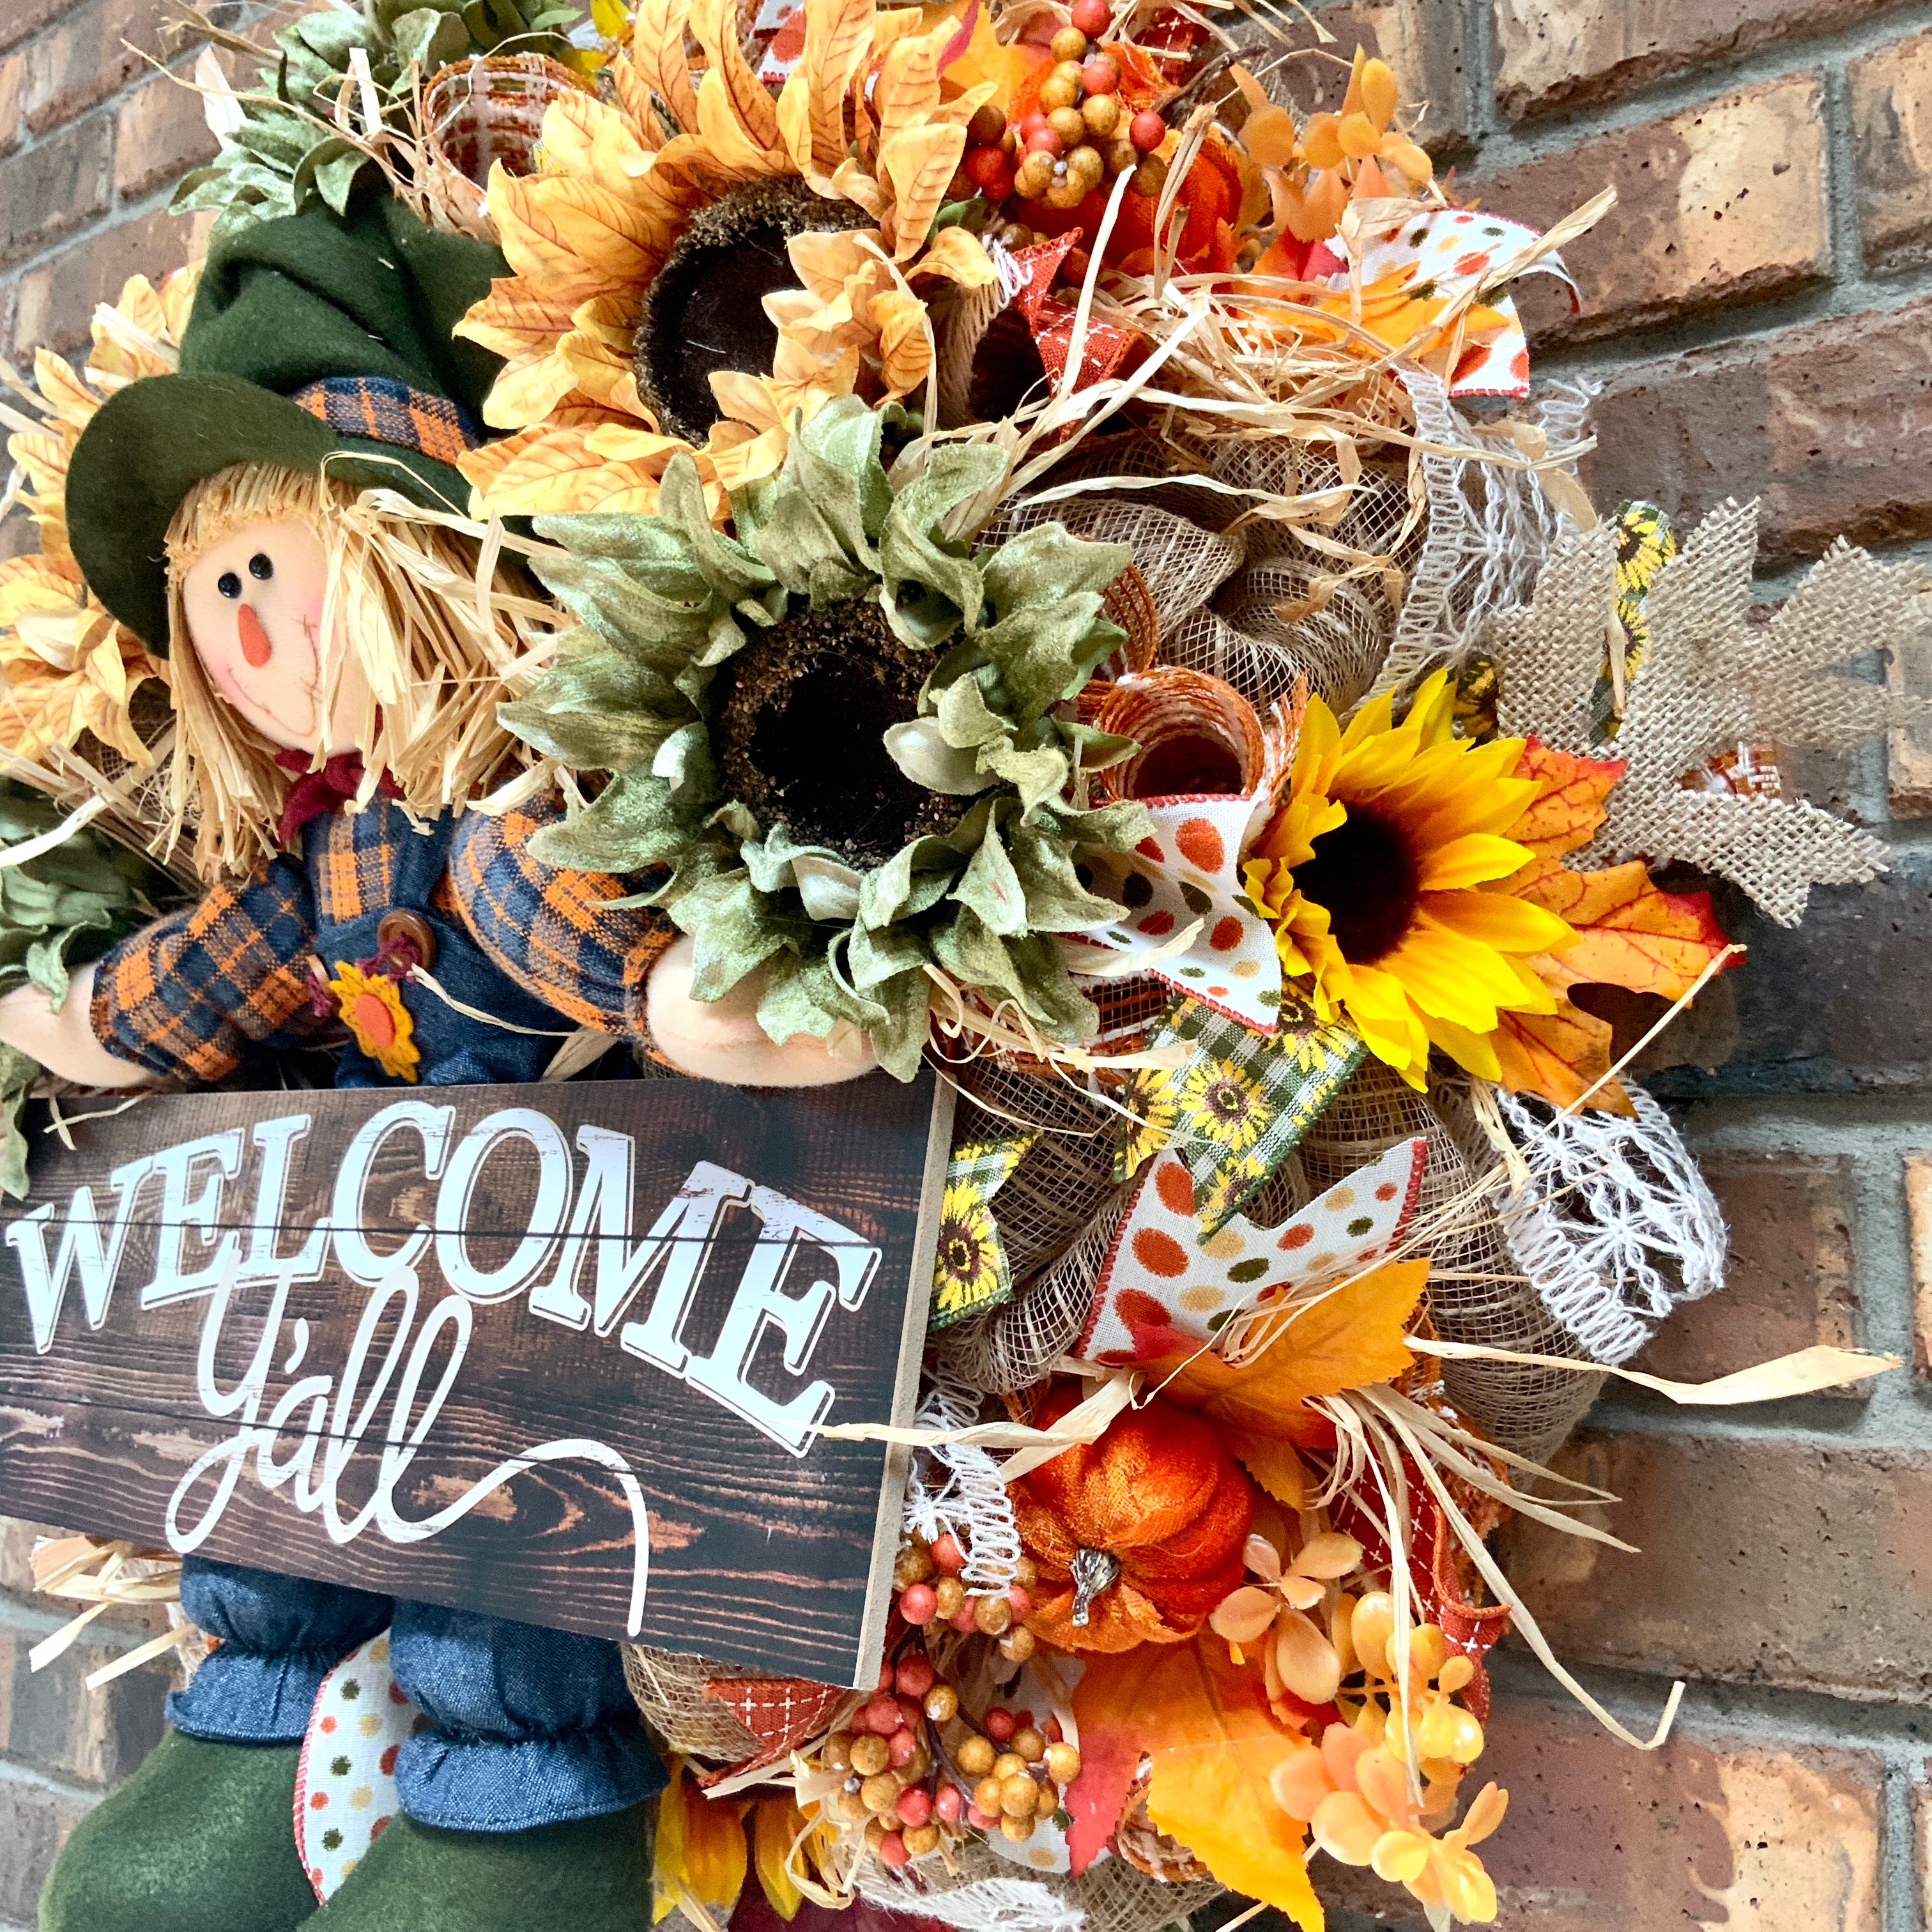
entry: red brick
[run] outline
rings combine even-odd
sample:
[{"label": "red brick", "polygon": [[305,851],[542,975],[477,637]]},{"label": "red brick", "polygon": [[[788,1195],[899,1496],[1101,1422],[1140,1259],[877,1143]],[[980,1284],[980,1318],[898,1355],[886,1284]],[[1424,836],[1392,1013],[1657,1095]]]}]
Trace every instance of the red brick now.
[{"label": "red brick", "polygon": [[214,157],[218,145],[206,122],[201,97],[184,83],[184,76],[162,73],[131,92],[120,102],[116,112],[115,187],[123,202],[135,200]]},{"label": "red brick", "polygon": [[20,260],[102,212],[108,206],[111,175],[112,126],[106,119],[98,117],[68,128],[0,162],[0,262]]},{"label": "red brick", "polygon": [[[1893,819],[1914,819],[1932,816],[1932,718],[1892,730],[1887,735],[1888,809]],[[1932,698],[1932,638],[1922,626],[1895,648],[1886,668],[1887,687],[1898,695]]]},{"label": "red brick", "polygon": [[178,44],[174,35],[164,38],[160,9],[151,0],[82,0],[62,14],[58,25],[29,44],[27,52],[23,112],[28,127],[37,134],[69,120],[124,86],[145,68],[144,56],[156,56]]},{"label": "red brick", "polygon": [[1932,256],[1932,32],[1874,51],[1848,66],[1862,247],[1867,262],[1874,267],[1894,268],[1917,264]]},{"label": "red brick", "polygon": [[[1474,100],[1470,76],[1468,0],[1352,0],[1351,4],[1324,8],[1322,22],[1335,37],[1326,50],[1346,60],[1358,45],[1392,66],[1403,84],[1405,123],[1412,110],[1424,109],[1417,132],[1420,142],[1435,154],[1467,147],[1474,131]],[[1286,97],[1300,113],[1338,107],[1347,81],[1346,70],[1324,60],[1302,58],[1282,64],[1277,73]],[[1298,45],[1312,45],[1312,35],[1296,35]]]},{"label": "red brick", "polygon": [[1604,1487],[1622,1499],[1606,1511],[1607,1527],[1639,1549],[1631,1555],[1520,1520],[1508,1530],[1510,1574],[1559,1655],[1569,1662],[1602,1663],[1719,1681],[1762,1682],[1858,1700],[1922,1705],[1932,1702],[1932,1454],[1780,1438],[1586,1431],[1557,1460],[1562,1472]]},{"label": "red brick", "polygon": [[58,1850],[94,1801],[46,1784],[10,1767],[0,1778],[0,1841],[7,1846],[6,1856],[0,1859],[0,1917],[9,1924],[26,1926],[36,1923],[39,1894]]},{"label": "red brick", "polygon": [[1922,1378],[1932,1378],[1932,1155],[1908,1155],[1904,1162],[1904,1178],[1910,1228],[1912,1301],[1914,1369]]},{"label": "red brick", "polygon": [[1545,229],[1610,185],[1618,202],[1589,232],[1564,250],[1564,260],[1579,283],[1580,307],[1574,316],[1546,278],[1525,284],[1536,342],[1592,339],[1669,320],[1685,313],[1787,294],[1822,280],[1830,271],[1826,214],[1826,137],[1819,80],[1803,74],[1737,92],[1696,107],[1588,140],[1503,172],[1476,172],[1460,184],[1487,206]]},{"label": "red brick", "polygon": [[17,144],[20,136],[26,56],[16,52],[0,60],[0,152],[8,151]]},{"label": "red brick", "polygon": [[86,347],[94,308],[100,302],[117,301],[127,278],[138,273],[157,278],[190,259],[194,218],[157,213],[87,234],[21,278],[14,333],[15,356],[25,358],[39,345],[65,352]]},{"label": "red brick", "polygon": [[[142,1666],[93,1690],[86,1687],[85,1678],[152,1632],[140,1629],[104,1642],[92,1628],[60,1658],[33,1672],[28,1653],[48,1633],[40,1626],[22,1630],[0,1622],[0,1752],[82,1783],[112,1786],[130,1774],[161,1736],[164,1699],[177,1676],[169,1663]],[[158,1606],[146,1617],[156,1633],[166,1621]]]},{"label": "red brick", "polygon": [[1650,82],[1782,38],[1831,32],[1894,10],[1900,0],[1492,0],[1498,101],[1512,118],[1552,112],[1616,98]]},{"label": "red brick", "polygon": [[56,18],[72,0],[7,0],[7,4],[0,11],[0,49],[11,47]]},{"label": "red brick", "polygon": [[1612,503],[1626,496],[1653,496],[1677,515],[1695,518],[1728,496],[1762,500],[1760,565],[1772,568],[1820,554],[1838,533],[1865,544],[1898,543],[1932,534],[1932,301],[1922,300],[1894,310],[1850,315],[1640,366],[1610,386],[1594,412],[1598,448],[1586,462],[1585,480],[1596,501]]},{"label": "red brick", "polygon": [[[1932,1790],[1922,1782],[1914,1784],[1909,1790],[1909,1806],[1912,1825],[1914,1874],[1918,1894],[1918,1924],[1932,1927]],[[1924,1768],[1926,1774],[1932,1774],[1932,1760]]]},{"label": "red brick", "polygon": [[[1510,1794],[1506,1820],[1479,1853],[1498,1887],[1498,1926],[1544,1932],[1676,1932],[1702,1924],[1747,1932],[1880,1932],[1885,1764],[1876,1751],[1775,1744],[1682,1724],[1658,1752],[1640,1753],[1608,1734],[1582,1710],[1519,1698],[1498,1698],[1486,1728],[1486,1746],[1463,1787],[1471,1795],[1492,1778]],[[1317,1856],[1310,1873],[1323,1900],[1407,1924],[1421,1913],[1406,1892]]]},{"label": "red brick", "polygon": [[[1636,1366],[1654,1373],[1688,1382],[1712,1378],[1759,1361],[1816,1344],[1855,1346],[1857,1300],[1853,1284],[1850,1161],[1840,1156],[1720,1152],[1700,1156],[1700,1166],[1724,1210],[1730,1236],[1725,1285],[1719,1292],[1677,1310],[1639,1358]],[[1850,1397],[1869,1393],[1868,1382],[1833,1392]]]}]

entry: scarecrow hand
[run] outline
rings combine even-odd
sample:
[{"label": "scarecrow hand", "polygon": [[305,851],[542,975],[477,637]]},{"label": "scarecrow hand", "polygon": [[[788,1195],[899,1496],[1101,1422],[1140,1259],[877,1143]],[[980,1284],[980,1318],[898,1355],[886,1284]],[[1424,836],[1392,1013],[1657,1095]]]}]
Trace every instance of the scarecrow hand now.
[{"label": "scarecrow hand", "polygon": [[871,1072],[878,1064],[868,1038],[855,1028],[842,1025],[826,1040],[803,1033],[776,1043],[765,1034],[756,1016],[763,988],[762,974],[752,974],[718,1000],[695,1000],[691,992],[694,950],[692,938],[682,936],[668,948],[650,971],[646,988],[646,1018],[652,1040],[664,1058],[686,1074],[735,1084],[764,1087],[805,1087],[835,1084]]},{"label": "scarecrow hand", "polygon": [[0,998],[0,1040],[38,1061],[56,1076],[92,1088],[132,1088],[153,1084],[159,1076],[143,1066],[118,1058],[102,1046],[94,1031],[92,1016],[95,967],[90,963],[73,973],[67,997],[58,1010],[50,1010],[46,992],[33,985],[23,986]]}]

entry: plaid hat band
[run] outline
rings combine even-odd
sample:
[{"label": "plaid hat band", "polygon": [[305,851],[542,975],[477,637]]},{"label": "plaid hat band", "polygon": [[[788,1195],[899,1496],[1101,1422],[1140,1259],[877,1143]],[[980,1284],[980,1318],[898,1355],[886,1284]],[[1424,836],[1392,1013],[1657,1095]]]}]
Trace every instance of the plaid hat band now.
[{"label": "plaid hat band", "polygon": [[465,412],[451,400],[417,389],[397,379],[377,376],[345,376],[321,379],[296,392],[292,400],[334,431],[406,448],[448,464],[482,442],[483,436]]}]

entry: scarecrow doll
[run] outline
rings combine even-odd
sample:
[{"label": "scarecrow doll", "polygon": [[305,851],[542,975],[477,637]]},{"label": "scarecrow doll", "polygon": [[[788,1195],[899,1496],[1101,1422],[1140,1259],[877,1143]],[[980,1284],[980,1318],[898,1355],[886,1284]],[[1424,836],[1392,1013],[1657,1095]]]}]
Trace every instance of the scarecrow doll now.
[{"label": "scarecrow doll", "polygon": [[[197,907],[155,922],[76,977],[58,1012],[38,994],[0,1001],[0,1035],[63,1076],[106,1088],[169,1081],[205,1085],[344,1026],[338,1084],[534,1081],[572,1025],[642,1036],[651,970],[675,936],[662,914],[619,902],[633,882],[542,866],[524,846],[561,808],[553,798],[494,816],[461,809],[500,776],[512,744],[495,716],[518,641],[500,607],[532,596],[503,573],[479,599],[474,539],[404,511],[467,500],[454,459],[479,439],[476,418],[497,362],[451,332],[504,266],[493,248],[424,228],[395,200],[366,196],[342,219],[322,208],[244,230],[210,256],[174,373],[130,382],[100,410],[73,453],[67,508],[75,555],[100,601],[170,662],[177,729],[170,803],[209,888]],[[172,1729],[132,1779],[82,1822],[56,1864],[40,1909],[43,1932],[275,1932],[310,1917],[333,1932],[628,1928],[648,1921],[650,1798],[664,1782],[609,1642],[189,1556],[183,1565],[183,1606],[218,1646],[168,1709]],[[395,1765],[401,1811],[320,1912],[290,1828],[298,1750],[323,1674],[386,1627],[396,1682],[425,1716]],[[779,1084],[849,1076],[810,1042],[763,1043],[747,1011],[701,1015],[691,1070]],[[670,989],[662,1030],[674,1039],[692,1004]]]}]

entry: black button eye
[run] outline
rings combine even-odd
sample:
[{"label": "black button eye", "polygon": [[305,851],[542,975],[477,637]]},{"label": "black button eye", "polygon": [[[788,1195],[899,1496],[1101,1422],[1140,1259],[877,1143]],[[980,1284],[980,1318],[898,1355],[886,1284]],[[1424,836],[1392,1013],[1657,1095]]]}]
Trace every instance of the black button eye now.
[{"label": "black button eye", "polygon": [[248,568],[250,575],[257,580],[264,581],[270,580],[274,575],[274,565],[271,558],[265,553],[256,553],[249,559]]},{"label": "black button eye", "polygon": [[241,580],[237,574],[231,571],[224,572],[218,580],[218,590],[224,597],[232,600],[240,598],[242,588]]}]

